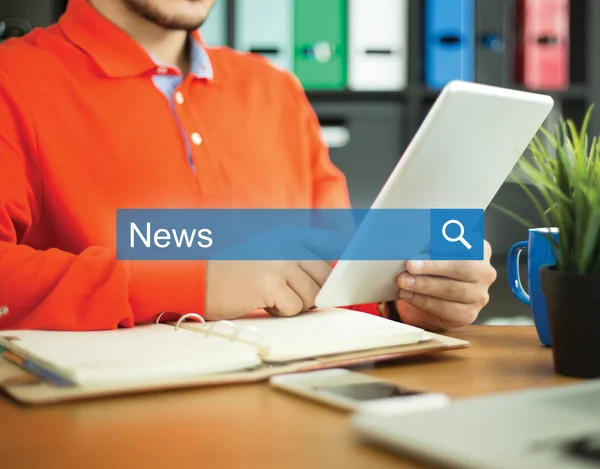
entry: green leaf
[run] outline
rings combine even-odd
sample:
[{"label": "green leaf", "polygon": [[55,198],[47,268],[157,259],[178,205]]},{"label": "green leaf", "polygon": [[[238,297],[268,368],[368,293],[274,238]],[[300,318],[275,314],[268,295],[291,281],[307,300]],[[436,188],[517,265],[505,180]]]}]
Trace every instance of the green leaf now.
[{"label": "green leaf", "polygon": [[594,260],[594,255],[598,256],[598,239],[600,236],[600,211],[590,215],[590,218],[587,223],[587,229],[583,234],[581,244],[580,273],[593,273]]},{"label": "green leaf", "polygon": [[553,134],[543,127],[542,126],[539,130],[544,134],[549,141],[553,148],[554,146],[554,148],[558,147],[558,143],[556,139],[553,135]]},{"label": "green leaf", "polygon": [[[550,131],[542,127],[529,144],[529,157],[521,158],[517,166],[518,174],[531,185],[524,184],[517,178],[517,183],[532,202],[544,227],[556,226],[560,232],[558,244],[549,233],[548,236],[557,257],[558,270],[583,274],[600,274],[600,138],[595,135],[592,139],[588,134],[589,123],[593,106],[590,106],[579,129],[572,120],[566,120],[561,117],[558,124]],[[533,227],[530,221],[524,219],[517,214],[493,203],[495,208],[528,227]],[[540,136],[546,137],[547,142],[543,142]],[[534,190],[538,192],[539,197],[534,195]]]}]

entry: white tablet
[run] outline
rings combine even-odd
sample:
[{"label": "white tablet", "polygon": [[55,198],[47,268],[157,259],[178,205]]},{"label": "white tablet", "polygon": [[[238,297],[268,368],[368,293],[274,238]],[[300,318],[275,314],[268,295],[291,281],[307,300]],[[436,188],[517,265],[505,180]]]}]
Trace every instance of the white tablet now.
[{"label": "white tablet", "polygon": [[[485,209],[506,180],[549,114],[554,104],[550,96],[461,81],[452,81],[444,88],[371,207],[381,209],[453,209],[462,208]],[[315,306],[319,308],[346,306],[398,299],[397,277],[405,270],[405,261],[385,261],[343,260],[338,262],[316,298]]]}]

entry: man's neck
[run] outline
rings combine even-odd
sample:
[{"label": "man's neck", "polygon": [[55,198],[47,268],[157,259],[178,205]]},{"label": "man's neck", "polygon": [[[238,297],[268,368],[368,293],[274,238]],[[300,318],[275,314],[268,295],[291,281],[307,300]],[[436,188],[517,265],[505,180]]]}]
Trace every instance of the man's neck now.
[{"label": "man's neck", "polygon": [[101,14],[135,40],[147,51],[163,64],[173,65],[179,68],[185,76],[188,72],[190,67],[188,46],[188,33],[185,31],[169,30],[149,21],[126,8],[122,3],[114,1],[98,0],[90,0],[91,5]]}]

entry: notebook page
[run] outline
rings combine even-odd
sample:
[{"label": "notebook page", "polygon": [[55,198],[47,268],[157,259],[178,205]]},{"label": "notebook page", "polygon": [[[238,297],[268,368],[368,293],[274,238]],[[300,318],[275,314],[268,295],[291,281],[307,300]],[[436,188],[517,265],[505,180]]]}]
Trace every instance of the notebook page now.
[{"label": "notebook page", "polygon": [[244,369],[260,365],[261,361],[256,348],[250,345],[216,337],[209,337],[163,324],[159,324],[107,331],[75,332],[36,331],[0,331],[0,344],[54,371],[63,377],[80,385],[97,385],[124,384],[132,382],[165,382],[169,380]]},{"label": "notebook page", "polygon": [[428,339],[428,335],[424,330],[358,311],[339,308],[326,308],[301,314],[297,316],[284,318],[264,316],[259,318],[241,319],[231,322],[241,329],[250,326],[260,331],[263,347],[260,353],[263,360],[269,362],[281,362],[314,357],[416,343]]}]

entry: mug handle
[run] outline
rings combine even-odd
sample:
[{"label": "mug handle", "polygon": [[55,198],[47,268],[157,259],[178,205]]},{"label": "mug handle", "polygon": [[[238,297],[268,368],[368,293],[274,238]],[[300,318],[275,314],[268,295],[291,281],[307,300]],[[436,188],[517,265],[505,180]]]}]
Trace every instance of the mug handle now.
[{"label": "mug handle", "polygon": [[523,241],[515,244],[510,248],[508,255],[508,263],[507,267],[508,273],[508,277],[512,292],[521,302],[530,307],[531,307],[531,300],[529,294],[524,289],[521,282],[519,271],[519,261],[521,252],[528,248],[528,241]]}]

